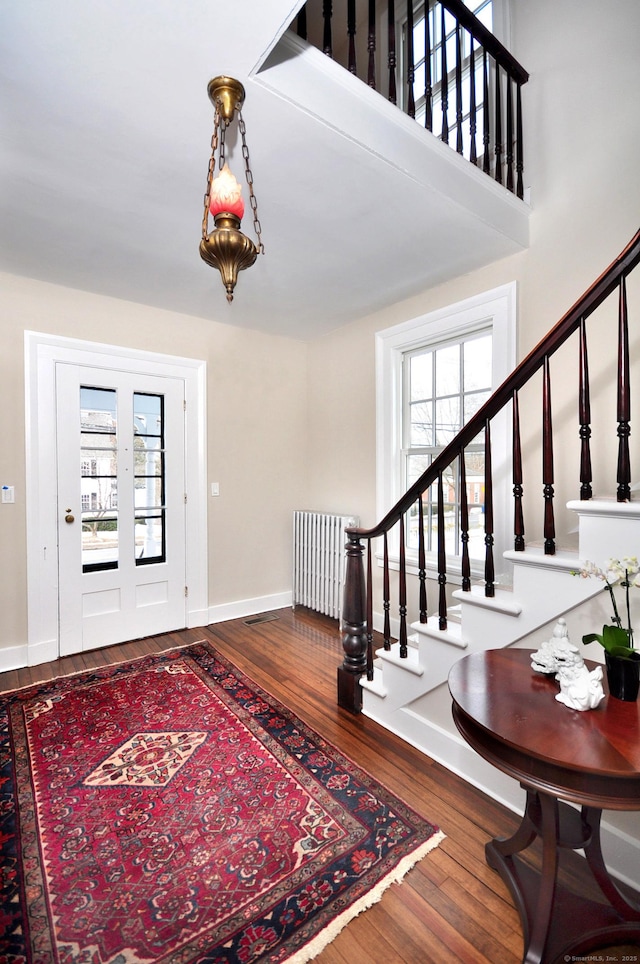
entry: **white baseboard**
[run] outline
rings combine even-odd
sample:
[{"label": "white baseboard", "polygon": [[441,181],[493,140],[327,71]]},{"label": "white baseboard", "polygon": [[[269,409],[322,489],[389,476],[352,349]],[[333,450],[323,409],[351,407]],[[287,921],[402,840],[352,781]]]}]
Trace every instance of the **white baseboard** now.
[{"label": "white baseboard", "polygon": [[0,649],[0,672],[5,672],[30,666],[34,666],[57,659],[58,655],[58,645],[57,640],[49,640],[29,645],[25,643]]},{"label": "white baseboard", "polygon": [[[292,607],[292,591],[241,600],[204,609],[188,612],[188,628],[196,628],[231,619],[239,618],[277,609]],[[58,656],[58,640],[48,640],[30,645],[26,643],[0,649],[0,673],[56,660]]]},{"label": "white baseboard", "polygon": [[278,609],[288,608],[292,607],[292,590],[275,594],[241,600],[209,607],[207,621],[204,625],[240,618]]},{"label": "white baseboard", "polygon": [[[408,709],[397,711],[393,720],[377,719],[379,723],[436,761],[511,810],[521,815],[524,809],[525,799],[524,791],[515,781],[495,768],[481,757],[458,736],[429,721]],[[607,823],[605,812],[601,827],[601,842],[609,871],[619,879],[637,889],[640,885],[640,840]],[[375,714],[366,712],[367,716],[376,720]]]},{"label": "white baseboard", "polygon": [[24,667],[28,665],[28,648],[26,644],[0,649],[0,672],[4,672]]},{"label": "white baseboard", "polygon": [[187,628],[196,628],[205,626],[210,622],[208,609],[200,609],[196,610],[188,611],[187,616]]}]

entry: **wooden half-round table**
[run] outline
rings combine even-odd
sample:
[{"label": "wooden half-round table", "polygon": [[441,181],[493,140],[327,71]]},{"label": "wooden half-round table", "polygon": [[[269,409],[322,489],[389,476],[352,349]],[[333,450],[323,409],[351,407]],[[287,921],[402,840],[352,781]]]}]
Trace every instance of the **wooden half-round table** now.
[{"label": "wooden half-round table", "polygon": [[[640,894],[616,885],[606,869],[600,842],[601,810],[640,811],[640,704],[607,696],[596,709],[582,712],[570,709],[555,699],[560,687],[554,679],[531,670],[531,650],[500,649],[470,654],[455,664],[448,677],[456,726],[469,745],[495,767],[519,781],[526,793],[526,808],[520,827],[512,837],[495,839],[486,845],[486,862],[502,876],[517,906],[523,927],[526,964],[546,964],[577,959],[576,955],[613,945],[640,945]],[[558,881],[558,860],[561,849],[583,850],[588,868],[603,895],[597,900],[583,898]],[[538,837],[542,841],[542,860],[540,872],[520,856]]]}]

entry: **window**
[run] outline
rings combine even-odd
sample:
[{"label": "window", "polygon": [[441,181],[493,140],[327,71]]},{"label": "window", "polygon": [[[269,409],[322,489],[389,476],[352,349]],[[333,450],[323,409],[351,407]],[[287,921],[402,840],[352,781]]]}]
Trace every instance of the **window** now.
[{"label": "window", "polygon": [[[515,367],[516,286],[514,282],[376,334],[377,423],[377,518],[382,518],[464,424]],[[513,523],[509,516],[510,486],[509,414],[505,412],[492,423],[492,460],[494,491],[495,553],[498,565]],[[465,465],[471,530],[469,545],[476,576],[481,574],[480,562],[484,554],[484,438],[467,449]],[[447,571],[452,574],[459,570],[460,540],[458,510],[460,500],[457,471],[453,466],[451,475],[445,479]],[[424,500],[427,549],[430,553],[428,568],[435,568],[435,492]],[[407,559],[417,560],[417,508],[407,521]],[[392,555],[398,548],[389,543]]]},{"label": "window", "polygon": [[[482,327],[475,331],[405,352],[402,365],[403,395],[402,433],[403,437],[402,464],[404,488],[409,488],[420,476],[490,395],[492,387],[492,329]],[[484,444],[481,438],[466,449],[465,459],[467,502],[476,507],[469,511],[469,550],[471,558],[483,559],[484,550],[484,532],[481,506],[484,483]],[[455,463],[445,472],[444,483],[446,549],[451,556],[459,554],[460,539],[459,520],[461,495],[459,489],[458,468]],[[426,551],[435,551],[437,547],[437,501],[435,492],[424,499]],[[416,505],[411,513],[408,526],[407,547],[418,551],[418,510]]]}]

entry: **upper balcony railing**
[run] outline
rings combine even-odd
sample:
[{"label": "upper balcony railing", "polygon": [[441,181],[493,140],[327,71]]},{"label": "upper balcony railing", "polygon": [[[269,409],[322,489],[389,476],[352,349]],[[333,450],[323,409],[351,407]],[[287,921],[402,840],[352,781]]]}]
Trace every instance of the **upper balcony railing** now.
[{"label": "upper balcony railing", "polygon": [[[521,89],[530,75],[461,0],[407,0],[402,3],[403,16],[398,18],[399,5],[393,0],[335,0],[309,0],[297,16],[297,33],[375,89],[386,89],[389,100],[521,199],[524,194],[523,174],[524,162]],[[378,32],[382,34],[387,48],[380,51]],[[366,31],[366,49],[358,39]]]}]

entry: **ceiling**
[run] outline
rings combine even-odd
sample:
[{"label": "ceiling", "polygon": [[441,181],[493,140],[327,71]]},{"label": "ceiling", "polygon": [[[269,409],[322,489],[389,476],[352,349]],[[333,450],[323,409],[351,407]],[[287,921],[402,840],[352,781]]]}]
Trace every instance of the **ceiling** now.
[{"label": "ceiling", "polygon": [[[300,3],[292,0],[188,0],[65,0],[61,3],[24,0],[0,5],[0,270],[109,296],[286,336],[311,339],[442,281],[522,249],[528,242],[528,214],[525,206],[336,64],[286,31]],[[223,73],[236,77],[246,85],[244,117],[265,252],[240,278],[230,306],[217,271],[204,264],[198,251],[214,112],[205,91],[210,77]],[[242,229],[253,238],[249,205]]]}]

